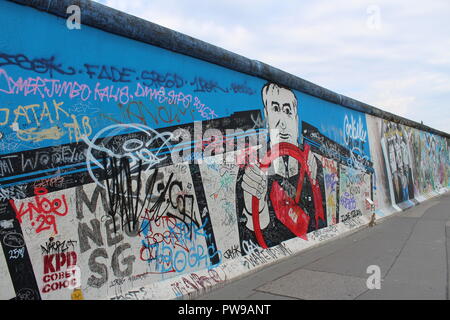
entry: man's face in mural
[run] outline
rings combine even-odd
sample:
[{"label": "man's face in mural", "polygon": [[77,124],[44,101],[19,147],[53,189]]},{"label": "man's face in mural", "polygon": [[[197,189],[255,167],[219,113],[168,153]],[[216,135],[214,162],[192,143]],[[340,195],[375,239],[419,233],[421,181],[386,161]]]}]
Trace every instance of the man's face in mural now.
[{"label": "man's face in mural", "polygon": [[281,87],[272,83],[263,88],[262,92],[262,96],[265,108],[265,117],[268,125],[271,146],[272,145],[282,142],[287,142],[298,146],[298,125],[297,100],[294,94],[291,90]]}]

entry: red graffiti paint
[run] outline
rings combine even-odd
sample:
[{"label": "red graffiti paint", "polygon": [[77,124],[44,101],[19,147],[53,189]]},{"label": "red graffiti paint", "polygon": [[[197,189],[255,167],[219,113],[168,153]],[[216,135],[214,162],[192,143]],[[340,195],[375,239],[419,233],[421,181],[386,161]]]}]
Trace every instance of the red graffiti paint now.
[{"label": "red graffiti paint", "polygon": [[[300,200],[305,173],[310,181],[313,195],[314,206],[315,210],[316,226],[318,226],[319,219],[324,220],[324,212],[322,204],[322,198],[320,188],[318,183],[313,183],[307,161],[308,154],[310,149],[309,145],[305,144],[303,151],[293,144],[283,142],[274,146],[266,155],[262,160],[260,164],[260,169],[264,171],[268,170],[272,162],[276,159],[283,156],[291,156],[299,162],[299,176],[295,200],[289,197],[277,182],[273,183],[270,195],[275,212],[278,219],[297,236],[306,240],[306,235],[309,222],[309,217],[297,204]],[[252,200],[252,220],[256,238],[259,244],[263,248],[268,248],[262,233],[259,221],[259,199],[253,195]]]},{"label": "red graffiti paint", "polygon": [[38,187],[34,189],[35,196],[33,200],[26,203],[22,202],[17,209],[14,198],[9,200],[9,201],[16,214],[16,217],[21,224],[23,222],[23,218],[27,214],[32,226],[38,225],[36,229],[36,233],[40,233],[42,231],[50,229],[52,227],[55,234],[58,234],[56,223],[56,216],[65,216],[68,212],[68,207],[65,195],[62,195],[61,199],[57,198],[51,200],[46,197],[47,189],[42,187]]},{"label": "red graffiti paint", "polygon": [[275,181],[272,186],[270,194],[270,198],[272,202],[276,216],[282,223],[286,226],[297,236],[302,238],[306,241],[306,235],[310,219],[308,215],[297,205],[293,199],[289,197],[280,185]]},{"label": "red graffiti paint", "polygon": [[45,285],[41,288],[42,293],[47,293],[65,288],[69,288],[70,286],[75,287],[80,285],[80,278],[75,268],[77,263],[77,255],[75,251],[53,254],[44,256],[44,270],[42,280]]},{"label": "red graffiti paint", "polygon": [[56,254],[46,255],[44,257],[44,274],[52,273],[55,272],[59,272],[64,265],[68,268],[75,266],[76,266],[77,262],[77,256],[76,252],[72,251],[70,252],[60,253]]}]

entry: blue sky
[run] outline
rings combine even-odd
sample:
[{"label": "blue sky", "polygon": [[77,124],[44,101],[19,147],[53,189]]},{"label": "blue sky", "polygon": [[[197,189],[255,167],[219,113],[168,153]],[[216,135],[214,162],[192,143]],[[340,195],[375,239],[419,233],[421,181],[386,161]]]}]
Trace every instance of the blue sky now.
[{"label": "blue sky", "polygon": [[193,0],[189,1],[173,0],[98,0],[98,2],[221,47],[249,58],[261,61],[329,89],[385,110],[450,133],[450,0],[421,0],[372,1],[358,0],[308,1],[288,0],[284,1],[264,0]]}]

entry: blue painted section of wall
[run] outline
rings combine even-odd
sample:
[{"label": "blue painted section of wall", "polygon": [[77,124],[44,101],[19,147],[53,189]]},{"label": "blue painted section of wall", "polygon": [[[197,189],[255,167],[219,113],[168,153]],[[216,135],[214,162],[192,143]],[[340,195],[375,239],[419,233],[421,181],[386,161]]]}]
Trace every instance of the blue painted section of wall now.
[{"label": "blue painted section of wall", "polygon": [[[361,225],[373,210],[404,209],[417,203],[416,198],[443,191],[450,183],[449,140],[444,136],[421,131],[403,124],[407,121],[386,114],[260,63],[250,61],[166,30],[161,34],[173,36],[175,40],[158,39],[162,47],[119,36],[120,26],[109,26],[113,33],[85,25],[79,30],[69,30],[63,18],[30,7],[0,1],[0,18],[3,33],[0,42],[0,242],[8,270],[0,270],[0,285],[5,277],[12,280],[14,299],[68,299],[65,282],[50,278],[75,266],[82,270],[82,278],[75,281],[87,298],[100,299],[160,281],[189,273],[193,281],[191,289],[202,288],[205,281],[223,283],[220,266],[238,257],[250,269],[259,266],[262,249],[275,249],[269,253],[273,259],[293,253],[284,245],[290,240],[313,241],[332,238],[338,234],[336,224],[351,228]],[[93,3],[85,12],[90,18],[111,18],[112,12]],[[216,162],[225,151],[212,148],[220,135],[219,147],[232,146],[232,163]],[[144,22],[128,17],[132,25],[123,27],[137,39]],[[58,7],[56,14],[62,16],[62,2],[54,3],[40,0],[32,3],[42,9]],[[262,152],[256,162],[250,163],[244,156],[254,147]],[[167,49],[187,48],[191,43],[193,52],[182,54]],[[171,284],[174,296],[186,294],[178,285]],[[217,63],[197,58],[213,52]],[[256,145],[238,143],[252,137],[258,137]],[[218,55],[232,59],[219,65]],[[188,139],[179,139],[179,131],[190,134]],[[279,135],[267,130],[275,127],[283,129]],[[194,272],[207,272],[208,278],[200,277]],[[176,161],[177,149],[183,153]],[[66,251],[58,251],[64,242]]]}]

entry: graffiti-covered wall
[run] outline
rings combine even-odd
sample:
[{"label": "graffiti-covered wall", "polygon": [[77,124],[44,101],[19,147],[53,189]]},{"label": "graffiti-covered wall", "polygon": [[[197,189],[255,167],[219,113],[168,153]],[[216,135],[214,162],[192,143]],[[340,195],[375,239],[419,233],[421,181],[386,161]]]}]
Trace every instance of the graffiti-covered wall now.
[{"label": "graffiti-covered wall", "polygon": [[0,1],[2,33],[0,44],[0,264],[0,299],[149,299],[190,297],[306,248],[367,224],[374,217],[378,218],[408,207],[446,190],[450,185],[449,138],[359,111],[279,83],[273,79],[266,79],[86,25],[74,30],[67,28],[65,19],[32,7]]}]

